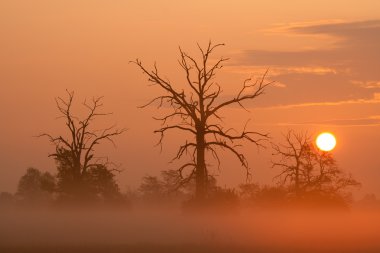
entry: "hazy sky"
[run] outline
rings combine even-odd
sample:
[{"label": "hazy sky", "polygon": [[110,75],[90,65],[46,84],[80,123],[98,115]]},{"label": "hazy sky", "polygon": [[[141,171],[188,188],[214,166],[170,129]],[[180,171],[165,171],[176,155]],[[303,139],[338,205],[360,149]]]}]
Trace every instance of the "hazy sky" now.
[{"label": "hazy sky", "polygon": [[[155,108],[141,109],[137,108],[159,93],[157,89],[147,86],[147,80],[130,61],[139,58],[149,67],[156,61],[162,73],[175,83],[183,80],[177,62],[179,45],[191,55],[197,55],[197,42],[204,46],[209,40],[227,45],[216,52],[215,57],[225,56],[231,59],[217,76],[217,82],[224,87],[224,97],[233,95],[247,77],[260,76],[266,69],[270,69],[269,79],[277,82],[259,100],[247,103],[250,113],[234,108],[225,111],[227,125],[241,129],[247,119],[251,119],[250,126],[253,130],[269,132],[275,142],[281,141],[281,134],[290,129],[307,131],[314,136],[321,131],[331,131],[336,135],[338,144],[334,152],[340,166],[363,183],[361,193],[380,193],[380,133],[380,0],[261,1],[99,1],[95,0],[31,1],[4,0],[0,2],[0,116],[0,191],[15,191],[18,179],[29,166],[54,172],[54,161],[46,156],[55,149],[44,139],[32,137],[41,133],[64,134],[63,122],[59,120],[54,100],[58,96],[65,96],[65,89],[74,90],[77,104],[94,96],[104,96],[104,110],[114,114],[100,122],[98,126],[117,124],[130,130],[116,139],[117,149],[109,144],[99,147],[99,155],[107,155],[115,162],[121,164],[124,171],[116,177],[123,191],[128,184],[134,189],[145,174],[158,174],[160,170],[176,168],[179,164],[168,164],[175,151],[175,144],[179,144],[178,135],[169,136],[162,152],[154,146],[159,137],[152,133],[160,125],[151,118],[161,114]],[[271,149],[257,151],[256,146],[246,145],[245,150],[253,171],[253,181],[269,184],[276,170],[270,168]],[[218,178],[221,184],[234,185],[245,181],[245,173],[233,157],[226,155]]]}]

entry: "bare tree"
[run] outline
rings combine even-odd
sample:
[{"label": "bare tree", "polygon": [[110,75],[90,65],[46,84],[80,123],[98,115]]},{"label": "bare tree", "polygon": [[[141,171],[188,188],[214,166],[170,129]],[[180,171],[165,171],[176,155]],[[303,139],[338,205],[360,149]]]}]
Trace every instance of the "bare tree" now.
[{"label": "bare tree", "polygon": [[[265,75],[255,80],[249,79],[245,80],[239,92],[232,98],[221,101],[222,88],[214,81],[216,73],[228,59],[223,57],[213,63],[210,57],[214,50],[224,44],[213,44],[209,42],[208,46],[204,49],[197,45],[201,54],[201,59],[197,60],[179,48],[180,56],[179,62],[185,77],[186,91],[173,84],[166,78],[160,74],[156,65],[149,71],[138,58],[134,63],[148,76],[148,81],[162,89],[162,95],[155,97],[142,108],[157,103],[159,108],[166,107],[173,108],[172,112],[155,119],[162,121],[162,127],[154,132],[162,134],[159,143],[161,145],[166,132],[173,130],[177,130],[188,133],[193,136],[193,140],[186,140],[184,144],[180,146],[176,155],[173,160],[181,158],[184,154],[188,154],[192,157],[191,161],[182,165],[179,169],[183,184],[195,176],[196,182],[196,198],[201,199],[207,195],[208,171],[206,165],[206,151],[210,152],[219,165],[220,161],[217,150],[219,148],[229,151],[238,159],[247,172],[247,177],[250,176],[249,168],[245,155],[238,149],[240,141],[247,141],[262,147],[261,141],[267,139],[267,134],[247,130],[246,125],[241,132],[223,127],[220,114],[223,109],[229,106],[238,105],[245,109],[242,103],[248,100],[252,100],[263,94],[265,89],[270,83],[265,81]],[[168,120],[177,122],[169,125]]]},{"label": "bare tree", "polygon": [[273,144],[274,155],[280,158],[276,161],[272,162],[272,166],[281,169],[281,173],[274,177],[275,180],[279,180],[281,186],[289,185],[291,191],[298,198],[308,194],[316,194],[333,197],[346,195],[345,191],[348,187],[357,186],[361,184],[353,178],[352,175],[344,173],[338,166],[331,152],[322,151],[315,147],[311,140],[310,136],[305,133],[296,133],[291,130],[285,135],[285,144]]},{"label": "bare tree", "polygon": [[299,195],[301,186],[303,182],[300,182],[304,179],[301,175],[307,175],[307,169],[311,168],[306,166],[304,159],[305,155],[309,148],[310,139],[307,134],[299,133],[289,130],[285,137],[285,144],[280,144],[278,145],[273,143],[272,146],[274,151],[273,155],[281,157],[278,161],[272,161],[272,167],[281,167],[281,173],[274,178],[277,179],[281,179],[283,184],[290,182],[294,187],[294,191],[297,197]]},{"label": "bare tree", "polygon": [[93,130],[93,121],[99,117],[110,115],[110,113],[105,113],[100,111],[102,106],[102,97],[94,98],[90,102],[84,101],[83,104],[88,113],[82,118],[75,116],[72,111],[74,96],[74,92],[67,91],[67,99],[56,97],[56,105],[61,115],[59,118],[63,118],[69,134],[55,136],[45,133],[39,136],[46,136],[52,144],[56,146],[56,151],[48,156],[53,157],[57,161],[59,170],[58,177],[59,180],[66,180],[68,188],[72,186],[72,191],[74,192],[82,188],[85,178],[88,178],[88,174],[91,169],[101,166],[105,168],[110,164],[107,158],[95,157],[95,147],[103,141],[108,141],[114,144],[113,138],[123,133],[126,129],[116,129],[115,126],[99,130]]},{"label": "bare tree", "polygon": [[[314,159],[314,171],[313,175],[309,176],[309,180],[307,184],[308,189],[306,190],[312,191],[323,192],[327,194],[334,194],[345,190],[346,188],[354,186],[357,187],[361,185],[358,181],[353,178],[351,174],[347,174],[342,171],[339,167],[331,152],[327,152],[318,150],[313,146],[310,147],[311,152],[306,154],[309,156],[312,155],[312,158],[307,157],[306,159],[309,160]],[[307,170],[312,172],[312,169]]]}]

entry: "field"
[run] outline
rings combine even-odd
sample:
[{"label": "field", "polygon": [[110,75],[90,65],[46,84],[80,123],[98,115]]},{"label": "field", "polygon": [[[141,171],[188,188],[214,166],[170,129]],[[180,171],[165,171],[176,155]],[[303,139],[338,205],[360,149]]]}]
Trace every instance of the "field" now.
[{"label": "field", "polygon": [[174,209],[151,208],[140,210],[104,210],[77,209],[51,210],[2,210],[0,217],[0,252],[58,252],[82,253],[119,252],[222,252],[380,252],[380,216],[378,212],[362,211],[340,212],[283,211],[268,210],[254,211],[244,211],[229,213],[211,212],[207,214],[186,214]]}]

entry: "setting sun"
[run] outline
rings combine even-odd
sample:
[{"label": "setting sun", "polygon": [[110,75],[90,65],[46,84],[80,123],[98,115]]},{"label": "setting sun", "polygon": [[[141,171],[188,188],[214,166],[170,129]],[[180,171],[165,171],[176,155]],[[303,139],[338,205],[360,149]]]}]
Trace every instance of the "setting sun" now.
[{"label": "setting sun", "polygon": [[334,135],[330,133],[326,132],[319,134],[316,140],[316,144],[319,149],[323,151],[330,151],[334,149],[336,145],[336,139]]}]

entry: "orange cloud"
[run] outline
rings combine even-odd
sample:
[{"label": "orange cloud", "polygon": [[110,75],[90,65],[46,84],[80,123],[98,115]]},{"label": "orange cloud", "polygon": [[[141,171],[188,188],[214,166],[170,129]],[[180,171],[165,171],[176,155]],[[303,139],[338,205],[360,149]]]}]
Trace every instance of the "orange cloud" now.
[{"label": "orange cloud", "polygon": [[350,82],[352,83],[359,86],[359,87],[368,88],[366,89],[380,88],[380,81],[360,81],[354,80]]},{"label": "orange cloud", "polygon": [[[278,76],[288,74],[314,74],[318,75],[333,74],[337,74],[339,70],[332,68],[320,66],[273,66],[275,67],[271,67],[269,72],[270,76]],[[249,74],[252,73],[261,73],[265,72],[268,67],[262,66],[229,66],[225,68],[230,72],[235,73]]]},{"label": "orange cloud", "polygon": [[322,121],[299,122],[287,122],[279,123],[276,125],[283,126],[290,126],[309,125],[307,126],[314,125],[322,125],[326,126],[343,127],[369,127],[380,126],[380,115],[376,115],[372,116],[359,118],[354,118],[334,119]]},{"label": "orange cloud", "polygon": [[361,104],[380,104],[380,93],[374,93],[373,98],[371,99],[361,99],[347,100],[328,102],[314,102],[302,103],[294,104],[280,105],[263,107],[259,107],[256,109],[290,109],[304,107],[328,106],[340,106],[344,105]]}]

